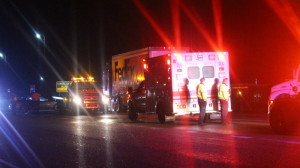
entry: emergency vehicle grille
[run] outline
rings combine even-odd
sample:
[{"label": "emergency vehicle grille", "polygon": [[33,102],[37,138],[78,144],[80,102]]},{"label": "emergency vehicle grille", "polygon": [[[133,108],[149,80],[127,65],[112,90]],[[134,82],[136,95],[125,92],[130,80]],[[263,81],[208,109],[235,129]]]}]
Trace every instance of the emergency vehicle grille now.
[{"label": "emergency vehicle grille", "polygon": [[100,108],[99,101],[100,103],[99,96],[84,96],[84,107],[88,109],[95,108]]}]

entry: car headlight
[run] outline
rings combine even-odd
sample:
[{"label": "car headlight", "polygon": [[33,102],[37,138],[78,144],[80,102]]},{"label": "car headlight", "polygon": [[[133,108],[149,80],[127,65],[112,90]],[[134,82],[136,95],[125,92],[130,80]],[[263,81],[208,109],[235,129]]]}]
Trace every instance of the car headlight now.
[{"label": "car headlight", "polygon": [[81,104],[82,102],[81,98],[77,96],[74,96],[73,98],[73,102],[77,104]]},{"label": "car headlight", "polygon": [[108,104],[109,102],[109,98],[106,96],[102,96],[102,103],[104,104]]}]

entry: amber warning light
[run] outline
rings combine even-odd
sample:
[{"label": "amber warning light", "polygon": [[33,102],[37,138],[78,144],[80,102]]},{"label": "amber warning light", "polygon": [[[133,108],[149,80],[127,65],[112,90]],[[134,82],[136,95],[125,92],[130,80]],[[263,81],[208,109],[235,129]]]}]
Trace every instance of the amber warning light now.
[{"label": "amber warning light", "polygon": [[76,78],[78,77],[74,77],[73,76],[72,81],[77,82],[95,82],[94,77],[90,77],[86,78],[82,77]]}]

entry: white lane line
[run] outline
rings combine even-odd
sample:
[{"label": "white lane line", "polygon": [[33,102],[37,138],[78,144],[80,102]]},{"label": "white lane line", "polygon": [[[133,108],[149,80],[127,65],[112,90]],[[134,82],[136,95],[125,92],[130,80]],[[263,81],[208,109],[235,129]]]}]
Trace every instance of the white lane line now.
[{"label": "white lane line", "polygon": [[3,164],[10,167],[11,168],[18,168],[18,167],[4,160],[0,159],[0,163],[4,163]]},{"label": "white lane line", "polygon": [[232,136],[236,138],[247,139],[251,139],[255,137],[243,136]]},{"label": "white lane line", "polygon": [[300,142],[298,141],[292,141],[284,140],[270,139],[264,139],[266,138],[262,139],[263,140],[271,141],[284,143],[293,144],[300,144]]}]

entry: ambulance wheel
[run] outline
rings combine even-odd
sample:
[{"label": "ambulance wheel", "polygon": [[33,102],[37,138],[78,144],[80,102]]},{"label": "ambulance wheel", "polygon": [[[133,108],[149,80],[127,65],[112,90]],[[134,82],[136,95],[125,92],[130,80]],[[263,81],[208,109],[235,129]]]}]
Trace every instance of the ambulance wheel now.
[{"label": "ambulance wheel", "polygon": [[162,105],[158,105],[156,110],[158,117],[158,119],[160,123],[165,123],[166,119],[166,116],[163,110]]},{"label": "ambulance wheel", "polygon": [[136,112],[135,108],[132,102],[129,102],[128,105],[128,110],[127,108],[128,114],[128,116],[131,121],[136,121],[138,117],[137,113]]}]

